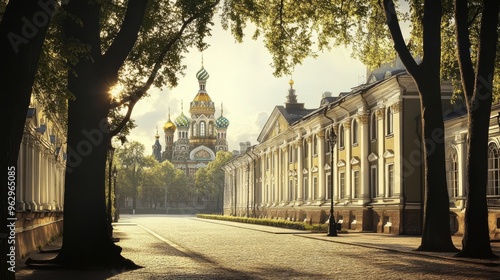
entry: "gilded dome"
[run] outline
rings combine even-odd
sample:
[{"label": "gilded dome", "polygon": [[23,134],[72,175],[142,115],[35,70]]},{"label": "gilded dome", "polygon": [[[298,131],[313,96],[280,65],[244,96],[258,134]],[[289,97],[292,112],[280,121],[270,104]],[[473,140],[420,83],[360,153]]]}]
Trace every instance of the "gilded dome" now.
[{"label": "gilded dome", "polygon": [[210,97],[207,93],[203,92],[199,92],[195,97],[193,100],[195,102],[210,102],[212,101]]},{"label": "gilded dome", "polygon": [[176,126],[170,119],[164,124],[163,129],[165,131],[170,130],[174,131],[176,130]]},{"label": "gilded dome", "polygon": [[181,113],[181,115],[175,119],[175,124],[176,122],[177,127],[189,127],[190,122],[189,118],[184,115],[184,113]]}]

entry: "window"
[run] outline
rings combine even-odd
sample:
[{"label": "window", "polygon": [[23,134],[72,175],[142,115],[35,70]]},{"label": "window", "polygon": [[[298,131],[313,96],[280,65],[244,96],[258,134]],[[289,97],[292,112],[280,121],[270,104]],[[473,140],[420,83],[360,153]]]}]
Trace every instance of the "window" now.
[{"label": "window", "polygon": [[293,182],[294,182],[293,178],[289,180],[288,193],[288,199],[289,201],[293,201],[294,200],[293,193]]},{"label": "window", "polygon": [[318,179],[317,177],[313,177],[313,190],[314,192],[313,197],[317,199],[319,198],[319,192],[318,183]]},{"label": "window", "polygon": [[193,123],[193,129],[192,127],[193,133],[192,131],[193,136],[198,136],[197,128],[197,124],[195,123]]},{"label": "window", "polygon": [[354,192],[354,198],[359,198],[361,197],[360,190],[359,170],[353,170],[352,173],[352,185],[353,183],[352,189]]},{"label": "window", "polygon": [[370,140],[376,140],[377,138],[377,122],[376,111],[373,111],[370,117]]},{"label": "window", "polygon": [[492,143],[489,145],[488,152],[488,178],[487,195],[500,195],[500,163],[499,165],[500,158],[499,151],[496,145]]},{"label": "window", "polygon": [[351,129],[352,144],[355,145],[359,144],[358,143],[358,123],[355,118],[354,120],[353,118]]},{"label": "window", "polygon": [[293,161],[293,147],[294,146],[290,145],[288,147],[288,155],[289,163],[292,163]]},{"label": "window", "polygon": [[208,128],[208,136],[213,136],[213,123],[210,122]]},{"label": "window", "polygon": [[201,122],[200,123],[200,136],[203,136],[201,137],[205,136],[205,122],[203,121]]},{"label": "window", "polygon": [[387,135],[392,135],[393,133],[393,111],[391,107],[388,107],[387,112],[387,120],[386,118],[387,126]]},{"label": "window", "polygon": [[454,149],[449,158],[447,174],[448,188],[449,197],[452,198],[458,197],[458,161],[457,154],[455,150]]},{"label": "window", "polygon": [[[305,138],[302,143],[303,145],[302,144],[303,151],[303,155],[304,159],[307,159],[308,155],[308,144]],[[307,163],[307,160],[305,160],[305,163]]]},{"label": "window", "polygon": [[376,165],[372,165],[371,167],[370,165],[370,188],[372,192],[372,197],[374,198],[378,196],[379,196],[378,190],[377,173],[377,167]]},{"label": "window", "polygon": [[326,192],[325,192],[327,195],[325,199],[328,200],[330,200],[332,196],[331,190],[332,192],[331,183],[331,173],[327,173],[326,176],[326,184],[325,189],[326,187]]},{"label": "window", "polygon": [[394,196],[394,165],[392,164],[388,164],[387,167],[387,197],[391,197]]},{"label": "window", "polygon": [[346,193],[345,186],[345,172],[340,172],[339,175],[339,198],[345,198]]},{"label": "window", "polygon": [[326,150],[325,148],[326,153],[330,153],[331,150],[329,138],[330,138],[330,130],[326,130],[325,132],[326,136],[325,135],[325,140]]},{"label": "window", "polygon": [[303,188],[304,200],[308,200],[309,198],[309,192],[308,183],[308,179],[309,178],[305,177],[303,179]]},{"label": "window", "polygon": [[344,128],[342,124],[339,128],[339,148],[344,148]]},{"label": "window", "polygon": [[313,143],[312,141],[313,148],[312,146],[313,151],[313,155],[316,156],[317,156],[318,152],[318,139],[317,135],[313,135]]},{"label": "window", "polygon": [[266,155],[266,170],[269,170],[270,164],[270,155]]}]

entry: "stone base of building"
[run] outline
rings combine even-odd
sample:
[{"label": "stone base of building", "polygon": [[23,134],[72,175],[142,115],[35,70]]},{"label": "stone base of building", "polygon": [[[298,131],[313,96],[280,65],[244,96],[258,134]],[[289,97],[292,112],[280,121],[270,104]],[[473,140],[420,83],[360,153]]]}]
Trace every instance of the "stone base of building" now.
[{"label": "stone base of building", "polygon": [[[488,216],[489,236],[491,240],[500,240],[500,209],[492,209],[490,208],[488,212]],[[450,212],[450,225],[452,234],[462,236],[465,230],[465,212],[458,210]]]},{"label": "stone base of building", "polygon": [[[383,207],[379,208],[373,207],[339,206],[335,206],[334,211],[335,220],[342,225],[342,229],[360,232],[368,232],[383,233],[397,235],[403,234],[412,235],[421,234],[421,213],[420,209],[400,209],[399,206],[392,207]],[[321,206],[272,206],[256,207],[252,209],[244,209],[240,208],[224,209],[224,215],[248,216],[260,218],[283,219],[293,221],[297,221],[306,222],[312,224],[321,224],[327,222],[330,214],[330,206],[326,204]]]},{"label": "stone base of building", "polygon": [[20,212],[16,213],[16,260],[21,259],[31,253],[37,251],[39,247],[46,245],[62,234],[63,226],[63,211],[57,211],[55,212]]}]

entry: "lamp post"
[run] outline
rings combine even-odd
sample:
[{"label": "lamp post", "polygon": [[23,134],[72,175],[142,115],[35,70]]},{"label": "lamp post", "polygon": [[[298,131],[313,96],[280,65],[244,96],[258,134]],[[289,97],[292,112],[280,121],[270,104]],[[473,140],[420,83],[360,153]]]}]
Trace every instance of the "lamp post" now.
[{"label": "lamp post", "polygon": [[328,136],[328,141],[330,149],[330,155],[331,159],[330,170],[331,170],[330,177],[330,208],[329,223],[327,236],[337,236],[337,223],[335,222],[334,211],[334,202],[333,198],[334,190],[334,179],[333,175],[334,157],[333,152],[334,154],[334,149],[337,140],[337,136],[334,131],[333,126],[334,120],[327,116],[327,112],[328,106],[324,110],[324,116],[332,121],[332,127]]},{"label": "lamp post", "polygon": [[108,148],[108,214],[108,231],[110,236],[112,237],[112,205],[111,201],[112,185],[112,166],[114,153],[115,149],[110,142]]},{"label": "lamp post", "polygon": [[119,216],[119,212],[117,202],[116,182],[117,178],[117,173],[116,164],[113,169],[112,175],[113,177],[113,185],[114,183],[113,191],[114,195],[113,204],[115,208],[114,222],[118,222]]}]

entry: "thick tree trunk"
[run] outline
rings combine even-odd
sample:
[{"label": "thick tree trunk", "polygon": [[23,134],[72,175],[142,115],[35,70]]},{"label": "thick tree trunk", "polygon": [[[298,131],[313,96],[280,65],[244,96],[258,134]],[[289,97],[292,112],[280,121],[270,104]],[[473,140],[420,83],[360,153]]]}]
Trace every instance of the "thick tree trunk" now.
[{"label": "thick tree trunk", "polygon": [[458,251],[452,243],[449,224],[449,198],[447,190],[445,163],[444,124],[442,114],[440,87],[440,80],[429,78],[424,85],[419,87],[421,94],[421,103],[423,139],[425,147],[424,152],[425,167],[424,180],[425,188],[423,229],[421,243],[418,249],[420,251],[449,252]]},{"label": "thick tree trunk", "polygon": [[[7,136],[7,142],[4,148],[4,159],[2,165],[4,183],[0,190],[0,252],[2,259],[11,253],[12,239],[9,239],[10,231],[7,225],[14,221],[6,219],[15,217],[15,210],[11,211],[7,206],[12,206],[7,199],[14,196],[9,195],[7,186],[17,182],[13,177],[9,178],[7,170],[11,170],[14,174],[18,173],[17,167],[18,155],[23,133],[35,75],[38,65],[39,58],[49,23],[56,8],[54,1],[20,0],[10,0],[7,6],[0,25],[0,79],[0,87],[7,98],[5,102],[2,102],[1,109],[6,129],[3,133]],[[10,259],[0,263],[0,279],[15,279],[15,264],[9,263]],[[36,13],[40,17],[33,21]],[[22,188],[16,184],[16,188]],[[17,205],[13,204],[14,210]]]},{"label": "thick tree trunk", "polygon": [[467,110],[469,115],[468,122],[467,189],[464,236],[462,240],[462,251],[456,255],[460,257],[483,258],[496,258],[492,251],[490,242],[488,222],[488,210],[486,196],[488,173],[488,143],[492,96],[493,80],[495,67],[496,47],[498,39],[497,28],[499,8],[499,2],[495,0],[486,0],[484,4],[484,8],[482,13],[479,52],[476,73],[474,69],[470,57],[470,45],[468,27],[468,10],[466,1],[455,1],[455,16],[457,24],[457,34],[459,49],[459,62],[464,90],[467,102]]}]

